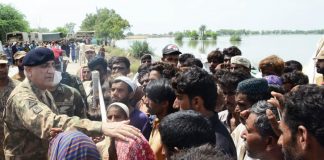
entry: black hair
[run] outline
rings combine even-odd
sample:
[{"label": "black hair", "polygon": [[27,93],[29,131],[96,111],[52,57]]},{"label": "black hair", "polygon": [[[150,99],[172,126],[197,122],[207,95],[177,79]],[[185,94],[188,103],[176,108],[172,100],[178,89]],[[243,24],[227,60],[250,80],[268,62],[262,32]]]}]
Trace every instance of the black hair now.
[{"label": "black hair", "polygon": [[[227,71],[222,71],[224,72],[217,80],[217,84],[218,84],[220,88],[225,88],[231,91],[235,91],[239,83],[240,82],[242,81],[250,78],[250,75],[244,72],[234,71],[233,72]],[[219,72],[221,72],[220,70]]]},{"label": "black hair", "polygon": [[171,155],[171,160],[199,160],[197,159],[206,160],[234,160],[229,155],[225,154],[217,147],[215,147],[209,144],[205,144],[197,147],[193,147],[189,149],[183,150],[177,153],[175,153],[172,157]]},{"label": "black hair", "polygon": [[224,61],[224,55],[217,47],[217,49],[212,51],[208,54],[207,59],[208,63],[210,63],[215,60],[220,63],[223,63]]},{"label": "black hair", "polygon": [[107,60],[101,57],[94,57],[89,63],[88,61],[88,66],[90,70],[94,70],[95,66],[99,66],[98,65],[102,66],[104,70],[107,70],[108,63]]},{"label": "black hair", "polygon": [[146,74],[149,73],[149,69],[151,65],[152,64],[147,63],[143,63],[145,64],[141,64],[139,67],[137,71],[138,73],[138,78],[137,76],[138,83],[142,77]]},{"label": "black hair", "polygon": [[152,64],[150,68],[150,72],[151,71],[153,70],[158,72],[160,73],[162,78],[166,78],[169,79],[174,78],[178,71],[177,68],[170,64],[161,62],[156,62],[152,63]]},{"label": "black hair", "polygon": [[112,70],[113,62],[113,60],[114,62],[117,56],[112,56],[108,61],[108,67],[111,71]]},{"label": "black hair", "polygon": [[296,70],[298,71],[302,71],[303,67],[301,63],[295,60],[288,60],[290,61],[286,61],[284,64],[284,68],[283,72],[286,73],[291,72]]},{"label": "black hair", "polygon": [[241,51],[238,47],[234,46],[231,46],[231,47],[223,49],[223,54],[228,56],[231,57],[239,55],[242,55]]},{"label": "black hair", "polygon": [[208,110],[213,111],[216,104],[217,90],[217,88],[212,75],[209,74],[204,70],[198,67],[194,66],[195,67],[192,67],[186,72],[179,74],[172,84],[178,93],[188,95],[188,96],[190,100],[196,96],[200,96],[203,99],[204,103],[204,107]]},{"label": "black hair", "polygon": [[304,73],[300,71],[296,71],[296,70],[291,72],[285,73],[281,76],[281,78],[284,84],[285,83],[289,83],[293,85],[293,86],[300,85],[308,84],[309,82],[308,76],[304,74],[302,74]]},{"label": "black hair", "polygon": [[143,60],[152,60],[152,56],[148,53],[146,54],[145,54],[140,58],[141,62]]},{"label": "black hair", "polygon": [[127,69],[131,68],[130,67],[130,62],[128,58],[123,56],[115,56],[117,57],[112,57],[111,60],[111,70],[113,65],[113,64],[120,63],[124,63]]},{"label": "black hair", "polygon": [[285,95],[284,108],[283,112],[284,114],[283,118],[284,122],[288,127],[291,132],[292,137],[293,135],[293,140],[296,140],[295,134],[297,134],[298,126],[303,125],[307,130],[311,136],[314,136],[317,141],[324,148],[324,116],[323,117],[324,111],[324,86],[318,86],[315,84],[310,84],[308,85],[300,85],[296,91],[292,91]]},{"label": "black hair", "polygon": [[192,54],[188,53],[183,53],[185,54],[181,54],[179,57],[179,63],[182,64],[189,58],[194,58],[196,57]]},{"label": "black hair", "polygon": [[162,78],[163,79],[154,80],[149,82],[145,89],[148,99],[149,98],[154,102],[158,104],[159,104],[163,101],[168,101],[169,104],[168,109],[168,114],[172,113],[176,111],[173,107],[173,104],[176,97],[175,93],[169,81],[169,80]]},{"label": "black hair", "polygon": [[268,83],[269,93],[271,93],[272,91],[283,94],[285,93],[284,89],[281,85],[269,84]]},{"label": "black hair", "polygon": [[279,120],[278,112],[276,108],[271,104],[264,100],[261,100],[254,104],[250,109],[250,113],[256,115],[256,118],[254,122],[254,126],[262,137],[271,136],[277,138],[279,138],[275,133],[273,130],[269,121],[266,114],[266,110],[269,109],[273,112],[277,120]]},{"label": "black hair", "polygon": [[261,93],[255,94],[248,93],[243,93],[241,94],[245,94],[248,101],[252,104],[253,104],[261,100],[267,100],[271,98],[271,93],[269,89],[267,92],[260,94]]},{"label": "black hair", "polygon": [[199,113],[191,110],[187,111],[181,111],[170,114],[163,118],[159,126],[159,130],[161,137],[161,141],[166,147],[168,152],[175,152],[174,148],[176,147],[180,150],[198,146],[208,143],[215,146],[216,140],[215,133],[210,122]]},{"label": "black hair", "polygon": [[199,59],[195,58],[188,58],[188,60],[187,58],[183,64],[184,67],[189,67],[196,66],[202,68],[203,68],[203,64],[202,63]]}]

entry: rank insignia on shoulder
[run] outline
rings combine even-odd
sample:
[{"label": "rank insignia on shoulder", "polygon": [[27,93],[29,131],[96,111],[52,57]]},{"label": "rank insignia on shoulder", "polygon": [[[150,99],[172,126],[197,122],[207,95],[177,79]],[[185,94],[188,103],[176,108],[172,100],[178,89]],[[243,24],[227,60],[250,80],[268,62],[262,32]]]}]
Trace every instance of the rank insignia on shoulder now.
[{"label": "rank insignia on shoulder", "polygon": [[29,101],[28,104],[29,108],[31,108],[36,105],[37,105],[37,102],[33,101]]},{"label": "rank insignia on shoulder", "polygon": [[36,105],[33,107],[32,108],[33,112],[36,114],[40,113],[43,109],[40,107]]}]

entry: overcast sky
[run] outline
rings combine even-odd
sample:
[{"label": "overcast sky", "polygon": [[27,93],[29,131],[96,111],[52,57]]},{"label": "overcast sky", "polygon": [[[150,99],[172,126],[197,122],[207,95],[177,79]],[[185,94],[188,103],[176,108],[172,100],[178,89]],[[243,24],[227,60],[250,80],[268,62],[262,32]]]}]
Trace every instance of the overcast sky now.
[{"label": "overcast sky", "polygon": [[323,10],[324,0],[77,0],[1,0],[0,3],[10,4],[24,14],[29,22],[32,28],[39,27],[45,27],[51,29],[61,26],[69,22],[73,22],[77,24],[76,30],[78,30],[81,23],[87,13],[95,13],[96,9],[106,7],[109,9],[113,9],[125,19],[127,19],[132,26],[130,30],[135,33],[166,33],[170,31],[182,31],[186,29],[198,29],[200,25],[205,24],[208,29],[216,30],[221,29],[239,29],[262,30],[285,29],[300,29],[304,30],[315,29],[324,29]]}]

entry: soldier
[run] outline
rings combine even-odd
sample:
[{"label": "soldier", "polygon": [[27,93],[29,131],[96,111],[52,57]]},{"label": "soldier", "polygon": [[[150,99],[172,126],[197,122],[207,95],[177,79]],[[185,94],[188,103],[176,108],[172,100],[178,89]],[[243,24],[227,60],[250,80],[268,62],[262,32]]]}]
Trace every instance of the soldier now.
[{"label": "soldier", "polygon": [[46,159],[48,144],[49,146],[50,131],[56,131],[55,128],[60,128],[65,131],[67,130],[76,129],[81,131],[89,136],[97,136],[101,134],[126,140],[126,137],[131,137],[140,136],[139,130],[131,126],[126,125],[127,121],[121,122],[111,122],[113,123],[91,121],[87,119],[81,119],[77,116],[69,117],[66,115],[58,115],[58,111],[52,96],[47,89],[53,85],[54,69],[54,54],[49,48],[37,48],[29,52],[23,60],[23,64],[25,67],[26,79],[14,89],[8,99],[4,113],[4,135],[5,133],[4,146],[5,156],[7,160],[12,159]]},{"label": "soldier", "polygon": [[[94,57],[88,64],[88,68],[92,71],[98,71],[99,73],[99,79],[101,86],[104,102],[107,106],[110,102],[111,104],[110,93],[110,79],[108,73],[107,66],[107,62],[104,58],[100,57]],[[96,120],[101,119],[101,114],[99,104],[99,97],[97,96],[94,97],[93,85],[94,81],[90,81],[87,83],[85,83],[86,90],[87,95],[87,102],[89,107],[87,113],[88,118],[91,120]],[[92,79],[95,80],[95,77]]]},{"label": "soldier", "polygon": [[22,64],[23,58],[25,57],[26,53],[25,51],[18,51],[14,56],[14,60],[17,66],[18,66],[18,70],[19,72],[13,76],[12,75],[12,79],[18,80],[19,81],[23,81],[25,79],[24,68]]},{"label": "soldier", "polygon": [[55,62],[55,68],[56,70],[54,76],[53,86],[48,89],[51,93],[53,96],[56,105],[58,109],[59,114],[65,114],[69,116],[77,116],[81,118],[86,118],[86,105],[82,98],[82,97],[78,91],[74,88],[68,86],[60,82],[62,78],[61,65],[60,59],[56,59]]},{"label": "soldier", "polygon": [[86,59],[87,63],[88,63],[96,56],[95,49],[93,46],[88,46],[86,50],[85,51],[85,55],[84,55]]},{"label": "soldier", "polygon": [[74,88],[78,90],[82,97],[84,102],[86,102],[86,92],[85,92],[83,84],[79,77],[78,77],[74,75],[69,74],[66,70],[68,64],[68,60],[69,58],[65,55],[63,55],[63,63],[62,78],[61,83],[69,86]]},{"label": "soldier", "polygon": [[4,137],[3,132],[3,119],[2,114],[5,107],[6,102],[10,94],[15,87],[19,82],[10,78],[9,78],[8,74],[9,66],[10,66],[7,59],[6,55],[2,54],[0,54],[0,114],[1,112],[0,117],[0,159],[4,159],[3,146],[3,141]]}]

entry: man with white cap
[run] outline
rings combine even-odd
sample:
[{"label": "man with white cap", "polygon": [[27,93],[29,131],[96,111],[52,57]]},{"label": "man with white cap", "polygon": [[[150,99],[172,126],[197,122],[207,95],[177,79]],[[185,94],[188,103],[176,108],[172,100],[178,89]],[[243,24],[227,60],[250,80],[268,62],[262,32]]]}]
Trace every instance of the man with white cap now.
[{"label": "man with white cap", "polygon": [[320,80],[318,80],[317,84],[324,85],[324,49],[322,49],[319,53],[314,59],[316,60],[316,69],[317,73],[322,74],[322,79]]},{"label": "man with white cap", "polygon": [[144,135],[145,137],[145,133],[143,133],[147,128],[148,123],[148,117],[142,112],[133,106],[132,106],[130,102],[133,97],[136,90],[136,86],[131,79],[125,76],[120,76],[116,78],[115,78],[113,82],[112,81],[111,92],[111,98],[112,102],[120,102],[125,104],[128,106],[130,115],[129,120],[130,118],[130,125],[132,125],[141,130]]},{"label": "man with white cap", "polygon": [[242,56],[238,56],[240,55],[231,57],[230,66],[230,70],[233,71],[238,70],[244,72],[248,74],[250,74],[251,70],[251,65],[250,60],[249,60],[246,58]]},{"label": "man with white cap", "polygon": [[0,159],[4,159],[3,146],[4,133],[3,132],[3,117],[2,117],[5,106],[8,98],[13,89],[14,89],[19,82],[8,77],[10,76],[8,76],[9,66],[10,66],[7,59],[7,56],[3,54],[0,54]]}]

